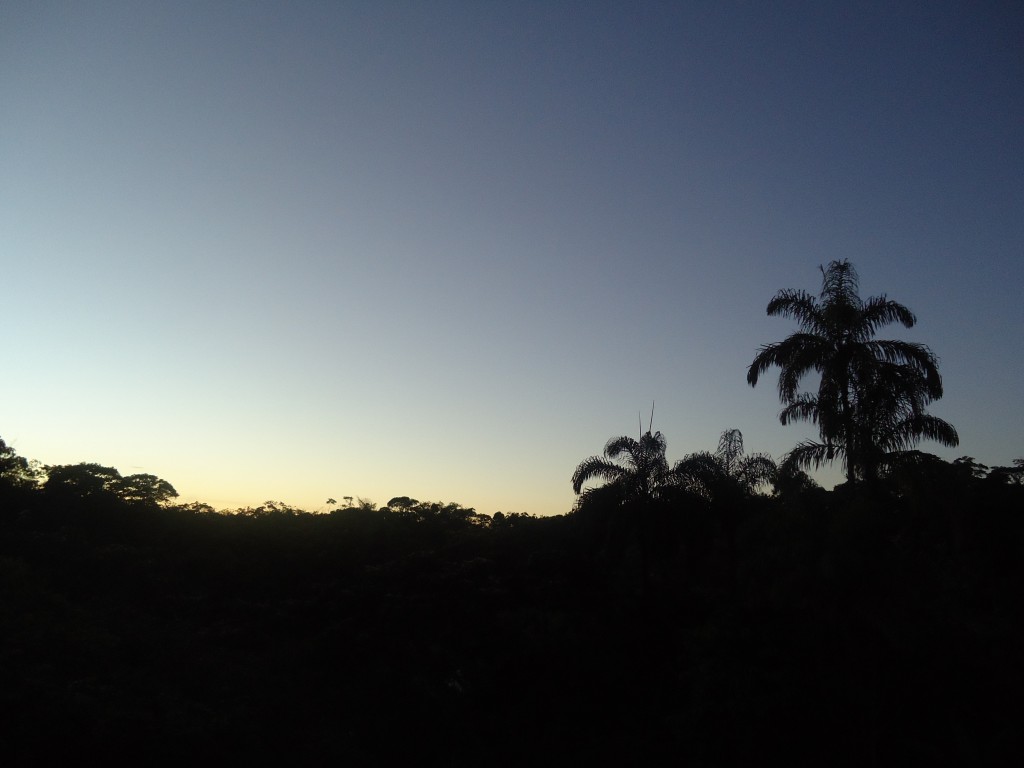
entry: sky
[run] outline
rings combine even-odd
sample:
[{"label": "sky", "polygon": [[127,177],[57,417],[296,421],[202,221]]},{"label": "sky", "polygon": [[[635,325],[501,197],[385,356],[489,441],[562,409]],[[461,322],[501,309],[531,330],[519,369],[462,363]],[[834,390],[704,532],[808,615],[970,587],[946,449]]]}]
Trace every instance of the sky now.
[{"label": "sky", "polygon": [[[0,390],[0,436],[21,455],[48,464],[92,462],[165,478],[187,499],[229,509],[277,500],[313,511],[349,495],[385,504],[393,495],[460,503],[483,512],[565,513],[574,502],[570,479],[576,465],[614,437],[652,426],[666,435],[670,460],[715,447],[722,430],[740,428],[748,450],[781,456],[814,429],[779,425],[774,371],[751,389],[745,371],[759,348],[796,330],[793,321],[765,316],[767,301],[783,287],[819,291],[822,263],[848,258],[860,272],[862,297],[886,294],[917,313],[916,328],[889,327],[878,335],[926,343],[939,357],[946,395],[929,409],[959,429],[960,447],[919,446],[946,458],[968,455],[993,466],[1024,456],[1024,10],[1015,2],[347,2],[59,2],[8,0],[0,6],[0,260],[5,352]],[[836,469],[818,476],[828,486],[840,479]]]}]

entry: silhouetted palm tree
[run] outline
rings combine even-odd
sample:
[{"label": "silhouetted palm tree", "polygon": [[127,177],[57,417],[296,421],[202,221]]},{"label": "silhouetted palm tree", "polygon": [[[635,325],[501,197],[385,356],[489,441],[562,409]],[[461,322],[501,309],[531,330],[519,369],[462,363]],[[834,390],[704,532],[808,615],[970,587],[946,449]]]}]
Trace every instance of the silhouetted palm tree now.
[{"label": "silhouetted palm tree", "polygon": [[777,468],[773,459],[765,453],[745,455],[742,434],[739,429],[728,429],[721,434],[717,450],[713,453],[705,451],[687,455],[673,466],[671,473],[674,482],[710,501],[718,513],[719,522],[724,533],[730,588],[735,589],[737,572],[736,537],[737,521],[745,501],[761,486],[776,482]]},{"label": "silhouetted palm tree", "polygon": [[[795,318],[800,329],[781,342],[762,346],[748,370],[747,382],[754,387],[761,375],[774,365],[780,368],[778,387],[780,399],[785,406],[779,417],[783,424],[796,420],[809,420],[818,425],[822,442],[801,442],[788,459],[801,467],[818,466],[841,455],[849,480],[873,476],[881,456],[894,449],[910,448],[923,438],[934,439],[948,446],[959,442],[951,425],[924,413],[924,406],[943,395],[936,357],[927,346],[911,342],[874,339],[878,328],[897,321],[909,329],[917,320],[906,306],[882,296],[861,300],[856,269],[846,260],[832,262],[823,269],[822,289],[817,299],[801,290],[782,290],[768,303],[767,315]],[[820,375],[817,394],[799,392],[801,380],[812,370]]]},{"label": "silhouetted palm tree", "polygon": [[[870,370],[860,372],[853,390],[854,412],[852,438],[838,441],[840,445],[853,444],[857,476],[862,479],[875,480],[883,469],[889,468],[900,455],[913,449],[921,439],[930,439],[947,446],[958,445],[958,436],[954,427],[944,420],[926,413],[924,409],[929,400],[919,372],[908,366],[880,361]],[[817,467],[832,458],[836,451],[833,445],[812,441],[802,441],[787,455],[787,462],[797,467]],[[784,424],[795,418],[821,423],[818,398],[804,394],[779,414]],[[850,462],[844,449],[848,475]]]},{"label": "silhouetted palm tree", "polygon": [[648,582],[649,519],[653,505],[671,480],[666,455],[667,443],[661,433],[648,431],[637,440],[627,436],[613,438],[606,444],[603,456],[591,456],[579,464],[572,476],[572,486],[576,494],[584,493],[583,486],[593,479],[604,479],[607,486],[614,486],[623,504],[629,507],[637,529],[641,562],[641,574],[643,589],[647,592]]},{"label": "silhouetted palm tree", "polygon": [[721,434],[717,450],[713,453],[701,452],[688,455],[674,465],[672,475],[676,481],[705,495],[713,496],[726,487],[745,495],[752,493],[760,486],[774,482],[777,472],[776,464],[771,457],[762,453],[745,455],[742,433],[737,429],[728,429]]},{"label": "silhouetted palm tree", "polygon": [[591,456],[579,464],[572,477],[573,492],[580,494],[584,484],[593,479],[603,479],[620,487],[628,500],[649,500],[655,498],[666,481],[669,467],[666,457],[667,443],[661,432],[652,433],[648,431],[637,440],[627,436],[613,438],[606,444],[603,456]]}]

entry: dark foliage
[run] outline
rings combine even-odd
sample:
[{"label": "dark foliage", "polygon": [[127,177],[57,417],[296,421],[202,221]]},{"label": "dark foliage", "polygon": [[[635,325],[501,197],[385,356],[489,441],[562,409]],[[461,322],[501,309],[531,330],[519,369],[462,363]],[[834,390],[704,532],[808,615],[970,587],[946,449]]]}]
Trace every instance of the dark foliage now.
[{"label": "dark foliage", "polygon": [[[366,503],[315,516],[274,502],[234,515],[81,489],[80,496],[60,494],[23,478],[0,475],[0,701],[6,765],[139,761],[144,763],[414,765],[687,764],[701,766],[760,763],[774,757],[796,765],[1009,765],[1020,752],[1020,652],[1024,490],[1011,471],[915,454],[868,496],[857,486],[826,492],[794,476],[772,497],[743,493],[700,494],[664,486],[650,508],[650,584],[642,596],[635,566],[638,544],[622,514],[622,485],[594,489],[571,515],[551,519],[500,513],[488,518],[464,507],[397,497],[379,510]],[[733,542],[718,521],[727,502]]]}]

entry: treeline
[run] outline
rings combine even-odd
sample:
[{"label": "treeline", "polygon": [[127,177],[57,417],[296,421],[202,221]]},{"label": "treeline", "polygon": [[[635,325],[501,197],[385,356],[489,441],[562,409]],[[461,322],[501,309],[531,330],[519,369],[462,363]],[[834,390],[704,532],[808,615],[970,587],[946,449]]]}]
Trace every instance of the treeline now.
[{"label": "treeline", "polygon": [[398,759],[424,765],[540,765],[573,760],[726,765],[783,755],[793,764],[859,765],[900,761],[938,765],[1007,765],[1020,751],[1020,596],[1024,587],[1024,492],[1019,467],[988,470],[969,459],[948,462],[920,453],[906,473],[869,487],[854,482],[830,492],[806,482],[748,485],[737,471],[715,475],[722,485],[674,483],[642,510],[622,500],[623,486],[611,483],[586,491],[572,513],[547,519],[518,514],[483,515],[457,504],[432,504],[399,496],[378,510],[368,501],[316,515],[273,503],[237,514],[92,488],[73,496],[65,483],[26,482],[23,463],[8,448],[0,481],[0,695],[9,765],[30,765],[102,755],[112,760],[318,764],[335,759],[358,765]]}]

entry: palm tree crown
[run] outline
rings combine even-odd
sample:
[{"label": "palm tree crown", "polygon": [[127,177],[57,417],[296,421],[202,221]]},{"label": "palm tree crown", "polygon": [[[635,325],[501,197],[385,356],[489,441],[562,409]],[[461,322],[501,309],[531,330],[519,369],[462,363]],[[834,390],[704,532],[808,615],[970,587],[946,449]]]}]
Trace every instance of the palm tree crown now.
[{"label": "palm tree crown", "polygon": [[572,477],[573,490],[578,495],[582,493],[580,504],[594,499],[595,489],[582,490],[585,483],[595,479],[603,479],[607,481],[601,492],[607,489],[617,496],[620,508],[629,509],[629,525],[635,530],[638,544],[641,591],[646,594],[649,588],[649,560],[651,529],[651,521],[656,504],[669,484],[670,473],[666,456],[666,441],[661,433],[648,431],[637,440],[626,436],[613,438],[606,444],[603,456],[591,456],[578,465]]},{"label": "palm tree crown", "polygon": [[[908,328],[915,326],[916,318],[907,307],[882,295],[861,300],[856,269],[846,261],[834,261],[822,270],[822,288],[818,298],[800,290],[780,290],[768,304],[767,315],[795,318],[800,329],[782,341],[761,347],[748,369],[747,380],[752,387],[771,366],[779,366],[778,392],[784,406],[779,419],[784,425],[797,420],[810,420],[818,426],[823,442],[804,441],[789,456],[790,461],[801,467],[818,466],[841,455],[850,480],[873,476],[886,454],[912,447],[924,437],[953,447],[959,442],[953,426],[924,412],[925,405],[943,396],[937,358],[926,345],[896,340],[881,340],[874,338],[880,327],[897,322]],[[820,375],[817,394],[799,391],[802,379],[812,371]]]},{"label": "palm tree crown", "polygon": [[636,440],[626,436],[613,438],[606,444],[603,456],[592,456],[580,463],[572,476],[572,485],[575,493],[580,494],[585,483],[594,479],[603,479],[614,485],[618,485],[623,492],[623,498],[628,501],[650,501],[657,497],[662,486],[667,482],[668,464],[666,457],[667,442],[660,431],[653,433],[649,431]]},{"label": "palm tree crown", "polygon": [[745,454],[742,433],[737,429],[728,429],[721,434],[717,450],[713,453],[701,452],[690,454],[675,464],[672,470],[673,479],[679,484],[704,496],[714,497],[722,492],[737,492],[745,496],[755,493],[759,487],[774,482],[777,472],[776,464],[771,457],[764,453]]}]

